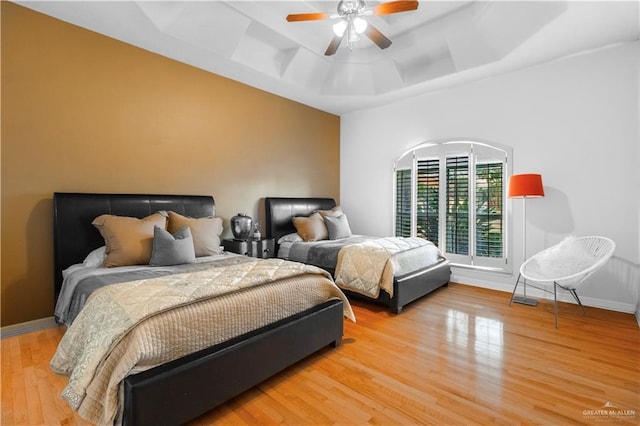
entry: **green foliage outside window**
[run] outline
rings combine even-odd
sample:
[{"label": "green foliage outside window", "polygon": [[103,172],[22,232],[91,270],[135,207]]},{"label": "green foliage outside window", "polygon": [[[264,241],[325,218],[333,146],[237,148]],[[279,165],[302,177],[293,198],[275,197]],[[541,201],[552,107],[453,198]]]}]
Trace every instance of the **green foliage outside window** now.
[{"label": "green foliage outside window", "polygon": [[476,255],[479,256],[499,258],[503,256],[503,168],[501,163],[476,164]]}]

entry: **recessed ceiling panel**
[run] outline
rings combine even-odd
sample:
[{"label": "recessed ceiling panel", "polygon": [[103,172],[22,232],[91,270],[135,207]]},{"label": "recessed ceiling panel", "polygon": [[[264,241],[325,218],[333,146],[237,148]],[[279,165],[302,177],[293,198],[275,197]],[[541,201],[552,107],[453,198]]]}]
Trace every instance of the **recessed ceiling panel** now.
[{"label": "recessed ceiling panel", "polygon": [[[197,46],[226,58],[230,58],[251,22],[249,18],[239,14],[222,2],[189,2],[186,6],[177,12],[172,23],[164,28],[165,33],[183,41]],[[154,2],[153,5],[163,4]]]},{"label": "recessed ceiling panel", "polygon": [[401,70],[396,62],[391,59],[386,59],[380,61],[372,66],[371,68],[373,84],[374,84],[373,93],[377,95],[386,93],[403,88],[405,83]]},{"label": "recessed ceiling panel", "polygon": [[156,27],[158,30],[163,32],[170,28],[181,15],[188,4],[185,2],[154,2],[140,1],[136,3],[140,9]]},{"label": "recessed ceiling panel", "polygon": [[506,55],[544,27],[550,23],[567,10],[567,1],[523,1],[521,2],[492,2],[482,9],[474,21],[474,26],[481,35],[483,39],[500,58]]},{"label": "recessed ceiling panel", "polygon": [[474,24],[470,24],[449,32],[447,38],[448,47],[455,65],[455,71],[461,71],[480,66],[493,62],[499,59],[500,55],[496,52],[487,40],[481,30]]},{"label": "recessed ceiling panel", "polygon": [[370,96],[375,93],[375,83],[371,66],[367,64],[353,63],[334,63],[331,68],[331,72],[327,75],[323,85],[322,94],[349,96]]},{"label": "recessed ceiling panel", "polygon": [[280,51],[272,46],[258,39],[251,37],[244,37],[238,44],[232,55],[231,60],[242,65],[250,67],[263,73],[273,78],[280,78],[281,68],[277,60]]},{"label": "recessed ceiling panel", "polygon": [[299,48],[291,52],[290,60],[283,69],[282,78],[283,80],[299,86],[301,90],[304,90],[315,93],[319,93],[323,86],[320,83],[326,80],[326,76],[332,67],[330,63],[314,54],[306,49]]}]

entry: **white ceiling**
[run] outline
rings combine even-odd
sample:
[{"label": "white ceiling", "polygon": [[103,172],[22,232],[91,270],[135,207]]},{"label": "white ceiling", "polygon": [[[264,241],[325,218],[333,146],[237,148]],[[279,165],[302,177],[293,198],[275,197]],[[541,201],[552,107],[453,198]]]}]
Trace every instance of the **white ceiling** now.
[{"label": "white ceiling", "polygon": [[[16,1],[21,5],[74,24],[159,54],[337,115],[356,110],[381,105],[409,96],[443,88],[605,46],[639,39],[640,13],[637,1],[461,1],[420,1],[417,11],[368,18],[369,22],[385,34],[394,43],[383,51],[366,38],[354,43],[351,50],[342,44],[335,56],[327,57],[324,53],[333,35],[331,27],[335,21],[286,22],[285,18],[289,13],[334,12],[338,1],[48,1]],[[367,6],[377,5],[380,1],[368,1]]]}]

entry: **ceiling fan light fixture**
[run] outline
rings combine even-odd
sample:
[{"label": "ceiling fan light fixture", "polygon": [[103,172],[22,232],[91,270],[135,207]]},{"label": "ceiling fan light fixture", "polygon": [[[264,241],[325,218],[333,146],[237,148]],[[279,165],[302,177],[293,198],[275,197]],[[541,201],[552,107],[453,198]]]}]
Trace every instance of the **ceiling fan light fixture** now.
[{"label": "ceiling fan light fixture", "polygon": [[354,43],[361,40],[361,38],[360,34],[356,32],[354,28],[349,29],[349,33],[347,41],[347,45],[351,50],[353,47],[353,43]]},{"label": "ceiling fan light fixture", "polygon": [[360,17],[357,17],[353,19],[353,24],[355,31],[357,34],[361,34],[365,32],[367,28],[368,24],[366,20]]},{"label": "ceiling fan light fixture", "polygon": [[333,25],[333,31],[336,36],[341,37],[343,36],[345,32],[348,25],[346,21],[345,20],[341,20],[339,21]]}]

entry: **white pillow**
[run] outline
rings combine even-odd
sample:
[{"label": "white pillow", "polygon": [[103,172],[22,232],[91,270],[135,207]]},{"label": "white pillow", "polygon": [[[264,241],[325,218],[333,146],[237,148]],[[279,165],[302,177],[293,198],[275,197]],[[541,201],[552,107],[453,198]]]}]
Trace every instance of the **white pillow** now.
[{"label": "white pillow", "polygon": [[302,242],[303,240],[301,236],[299,234],[295,233],[291,233],[283,236],[279,239],[277,243],[280,244],[284,242]]},{"label": "white pillow", "polygon": [[87,269],[85,268],[87,267],[82,264],[73,264],[66,269],[62,271],[63,280],[64,279],[66,279],[69,275],[78,270]]},{"label": "white pillow", "polygon": [[96,249],[89,253],[85,259],[84,258],[83,265],[86,267],[98,267],[102,265],[106,257],[106,246],[103,246]]}]

